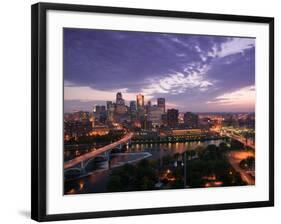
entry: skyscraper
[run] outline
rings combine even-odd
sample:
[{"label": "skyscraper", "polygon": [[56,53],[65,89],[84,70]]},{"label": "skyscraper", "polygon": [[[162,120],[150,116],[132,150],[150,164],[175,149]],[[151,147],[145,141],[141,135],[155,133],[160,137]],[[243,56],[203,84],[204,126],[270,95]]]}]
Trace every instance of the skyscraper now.
[{"label": "skyscraper", "polygon": [[105,112],[106,111],[106,107],[103,105],[96,105],[95,108],[95,113],[99,114]]},{"label": "skyscraper", "polygon": [[136,112],[137,108],[136,103],[136,101],[130,101],[130,112]]},{"label": "skyscraper", "polygon": [[151,107],[148,113],[148,120],[152,122],[151,123],[153,127],[158,127],[156,126],[160,127],[162,124],[162,116],[164,113],[163,114],[163,109],[155,105]]},{"label": "skyscraper", "polygon": [[95,106],[95,110],[94,114],[96,119],[97,120],[102,123],[104,123],[106,119],[106,107],[103,105],[97,105]]},{"label": "skyscraper", "polygon": [[173,127],[172,128],[177,126],[178,124],[178,110],[174,109],[168,109],[167,112],[167,123],[169,127]]},{"label": "skyscraper", "polygon": [[198,115],[190,112],[186,112],[184,115],[184,123],[187,127],[192,128],[198,128]]},{"label": "skyscraper", "polygon": [[113,122],[114,120],[115,105],[111,102],[113,101],[107,101],[107,119],[109,122]]},{"label": "skyscraper", "polygon": [[119,91],[116,95],[116,108],[115,112],[120,115],[125,114],[127,111],[127,107],[125,105],[125,101],[122,97],[122,93],[120,92]]},{"label": "skyscraper", "polygon": [[142,94],[138,94],[136,97],[137,103],[137,108],[139,111],[139,109],[144,107],[144,96]]},{"label": "skyscraper", "polygon": [[130,101],[130,110],[129,108],[130,112],[131,120],[135,120],[137,117],[137,110],[136,101]]},{"label": "skyscraper", "polygon": [[123,98],[122,97],[122,93],[120,92],[119,91],[116,95],[116,105],[119,105],[124,106],[125,104],[125,102]]},{"label": "skyscraper", "polygon": [[106,101],[106,106],[107,108],[105,109],[109,110],[109,109],[113,103],[111,102],[113,101]]},{"label": "skyscraper", "polygon": [[157,106],[163,109],[163,112],[165,112],[165,98],[157,98]]}]

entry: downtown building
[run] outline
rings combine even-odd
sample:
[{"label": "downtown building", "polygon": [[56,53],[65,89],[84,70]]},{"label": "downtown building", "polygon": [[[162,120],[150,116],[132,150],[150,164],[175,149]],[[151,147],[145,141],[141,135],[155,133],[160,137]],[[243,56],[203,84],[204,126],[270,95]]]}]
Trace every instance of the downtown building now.
[{"label": "downtown building", "polygon": [[160,109],[161,107],[163,111],[164,114],[165,112],[165,108],[166,110],[165,105],[165,98],[157,98],[157,105]]},{"label": "downtown building", "polygon": [[159,127],[163,124],[162,120],[162,116],[164,113],[164,111],[162,107],[159,107],[155,105],[151,107],[150,106],[148,113],[148,119],[151,123],[152,127],[155,128]]},{"label": "downtown building", "polygon": [[179,111],[176,109],[168,109],[167,112],[167,123],[168,127],[172,128],[176,128],[178,125],[178,121]]},{"label": "downtown building", "polygon": [[191,128],[198,128],[199,124],[199,119],[198,115],[190,112],[186,112],[184,115],[184,123],[186,127]]}]

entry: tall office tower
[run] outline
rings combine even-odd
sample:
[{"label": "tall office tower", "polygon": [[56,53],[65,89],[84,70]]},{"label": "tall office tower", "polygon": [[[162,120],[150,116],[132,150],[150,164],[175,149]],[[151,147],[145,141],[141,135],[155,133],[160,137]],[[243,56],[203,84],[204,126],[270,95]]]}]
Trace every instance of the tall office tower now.
[{"label": "tall office tower", "polygon": [[167,125],[172,128],[176,127],[178,124],[178,117],[179,113],[178,110],[174,109],[168,109],[167,112]]},{"label": "tall office tower", "polygon": [[95,117],[94,112],[91,112],[90,115],[90,119],[89,119],[91,123],[93,129],[95,126]]},{"label": "tall office tower", "polygon": [[163,109],[163,112],[165,112],[165,98],[157,98],[157,106]]},{"label": "tall office tower", "polygon": [[127,113],[127,108],[125,104],[125,100],[122,97],[121,91],[120,93],[119,91],[116,95],[116,108],[115,112],[120,115],[124,115],[123,114]]},{"label": "tall office tower", "polygon": [[106,111],[106,107],[103,105],[96,105],[95,108],[95,113],[97,114],[104,113]]},{"label": "tall office tower", "polygon": [[159,107],[155,105],[153,106],[149,109],[148,116],[148,120],[151,121],[152,127],[157,128],[155,127],[160,127],[162,124],[162,115],[164,114],[162,108]]},{"label": "tall office tower", "polygon": [[113,101],[108,101],[106,102],[107,104],[107,121],[112,122],[114,121],[114,119],[115,105],[111,102]]},{"label": "tall office tower", "polygon": [[125,105],[125,101],[122,97],[122,93],[120,92],[119,91],[116,95],[116,105],[120,105],[124,106]]},{"label": "tall office tower", "polygon": [[190,112],[186,112],[184,115],[184,123],[187,127],[192,128],[198,128],[198,119],[199,121],[198,115]]},{"label": "tall office tower", "polygon": [[152,107],[151,101],[148,101],[146,105],[145,106],[145,112],[147,115]]},{"label": "tall office tower", "polygon": [[130,112],[136,112],[137,110],[136,101],[130,101]]},{"label": "tall office tower", "polygon": [[106,101],[106,110],[108,111],[111,106],[112,104],[113,106],[113,102],[111,101]]},{"label": "tall office tower", "polygon": [[138,94],[136,97],[137,103],[137,108],[139,111],[139,109],[144,107],[144,96],[142,94]]},{"label": "tall office tower", "polygon": [[129,109],[132,122],[134,120],[136,120],[137,116],[137,110],[136,101],[130,101],[130,105]]},{"label": "tall office tower", "polygon": [[120,92],[119,91],[116,95],[116,102],[118,102],[118,100],[122,99],[122,93]]},{"label": "tall office tower", "polygon": [[106,119],[106,106],[102,105],[96,105],[95,107],[95,111],[94,113],[96,120],[102,123],[104,123]]}]

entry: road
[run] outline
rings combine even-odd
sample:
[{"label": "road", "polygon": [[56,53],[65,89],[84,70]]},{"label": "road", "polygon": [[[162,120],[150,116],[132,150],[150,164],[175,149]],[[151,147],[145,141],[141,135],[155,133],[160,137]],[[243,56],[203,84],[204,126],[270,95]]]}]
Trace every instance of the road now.
[{"label": "road", "polygon": [[128,133],[121,139],[115,142],[100,148],[94,151],[84,154],[73,159],[65,162],[64,165],[64,169],[67,169],[73,167],[78,164],[89,159],[93,158],[110,150],[116,147],[121,144],[123,144],[127,142],[133,137],[133,133]]},{"label": "road", "polygon": [[228,155],[229,161],[231,165],[236,171],[240,173],[242,180],[246,182],[249,185],[255,185],[255,181],[253,177],[247,173],[246,172],[246,171],[242,169],[239,165],[239,164],[242,159],[246,159],[249,156],[253,156],[253,154],[252,152],[238,151],[233,151],[235,152],[230,152]]}]

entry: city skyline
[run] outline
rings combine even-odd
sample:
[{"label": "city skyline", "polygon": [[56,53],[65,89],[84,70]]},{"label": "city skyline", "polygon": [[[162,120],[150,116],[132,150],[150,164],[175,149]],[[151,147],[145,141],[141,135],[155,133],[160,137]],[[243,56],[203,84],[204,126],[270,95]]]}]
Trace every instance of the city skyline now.
[{"label": "city skyline", "polygon": [[129,105],[130,101],[136,100],[136,95],[140,94],[144,95],[145,105],[149,100],[153,104],[157,104],[157,98],[166,98],[166,109],[175,108],[182,112],[188,111],[195,112],[255,112],[255,38],[236,38],[216,36],[212,36],[134,32],[120,31],[110,31],[64,28],[64,112],[72,112],[76,110],[91,111],[94,105],[106,105],[106,101],[114,101],[116,92],[122,92],[126,105]]},{"label": "city skyline", "polygon": [[[92,112],[94,111],[96,107],[104,106],[106,109],[108,105],[108,102],[113,103],[115,106],[116,102],[116,95],[112,100],[100,101],[99,101],[98,105],[97,103],[93,104],[90,104],[88,109],[86,108],[78,108],[80,107],[67,111],[69,110],[64,109],[64,113],[68,113],[81,112]],[[188,110],[179,110],[176,105],[166,104],[165,102],[165,106],[167,110],[172,109],[177,109],[179,113],[183,113],[187,112],[198,113],[198,114],[203,113],[201,114],[208,113],[233,113],[255,113],[255,111],[234,111],[236,112],[227,111],[223,112],[219,111],[204,111],[204,112]],[[160,97],[153,100],[145,100],[144,98],[144,106],[148,106],[150,104],[151,107],[156,106],[158,107],[158,100],[161,99],[165,99],[166,98]],[[124,105],[129,108],[132,102],[135,102],[133,103],[137,104],[137,96],[142,94],[140,94],[136,95],[136,99],[134,100],[128,100],[124,99],[124,96],[122,92],[122,98],[124,101]],[[115,95],[117,94],[116,92]]]}]

